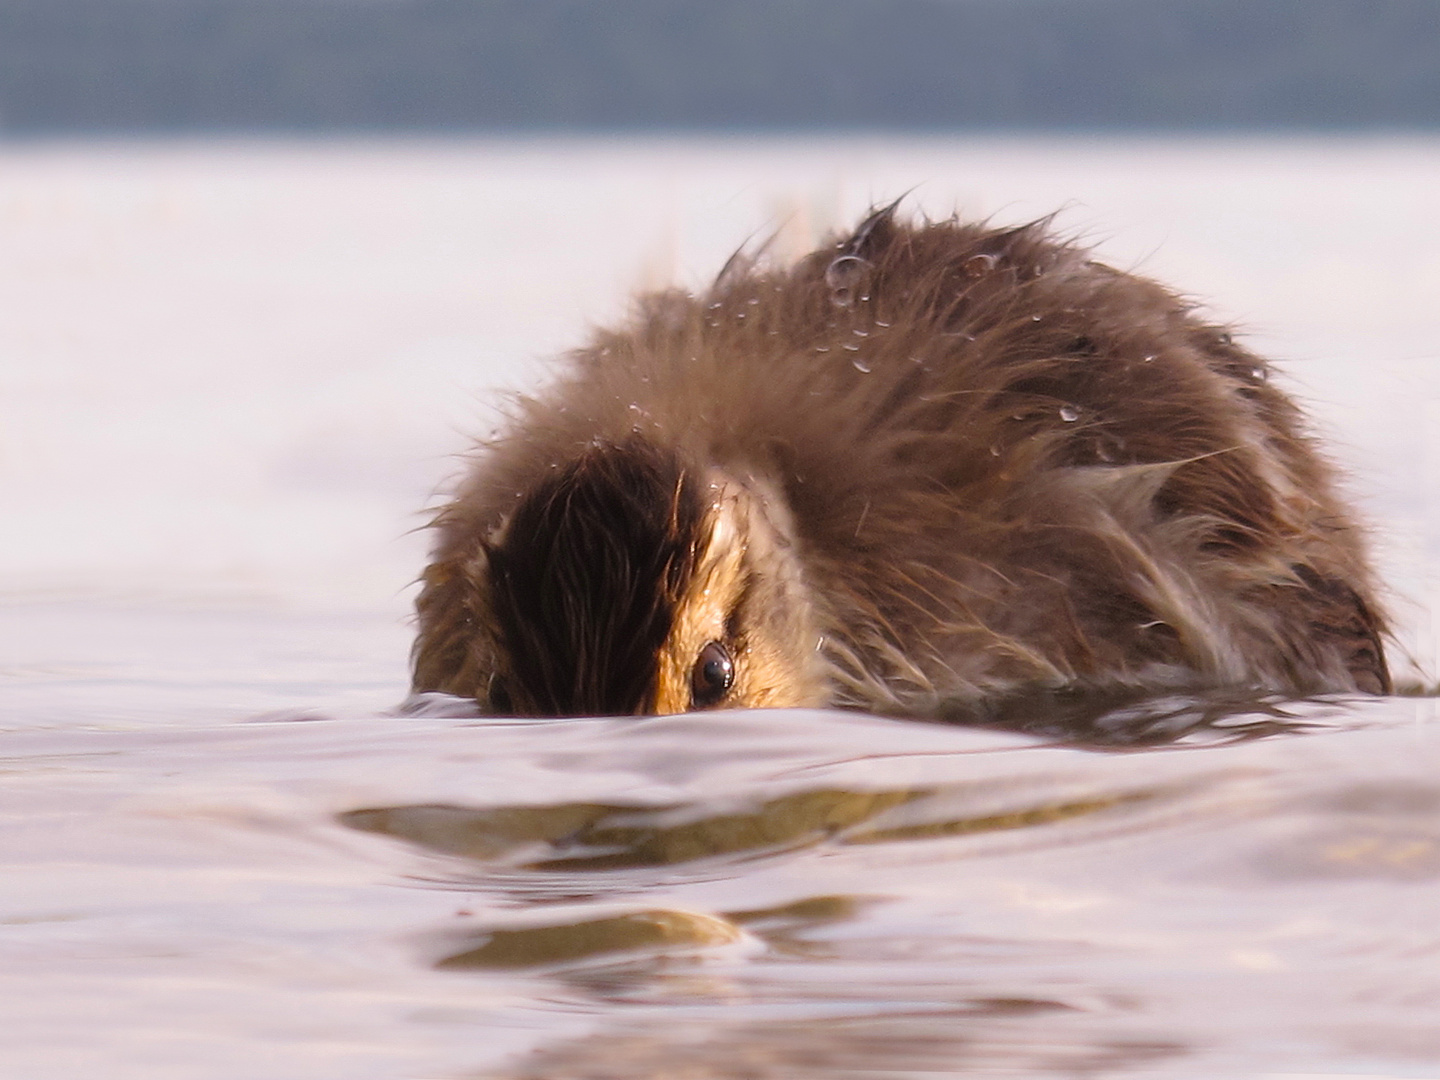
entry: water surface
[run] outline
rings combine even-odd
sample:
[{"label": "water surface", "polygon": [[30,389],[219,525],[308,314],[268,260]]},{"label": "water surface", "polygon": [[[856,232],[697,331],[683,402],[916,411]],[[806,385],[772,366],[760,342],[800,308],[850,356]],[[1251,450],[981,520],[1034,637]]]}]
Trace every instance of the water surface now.
[{"label": "water surface", "polygon": [[[427,716],[303,717],[84,730],[43,728],[8,733],[3,765],[6,1052],[11,1076],[789,1077],[950,1075],[1259,1076],[1301,1072],[1440,1076],[1440,780],[1440,736],[1431,699],[1374,701],[1272,704],[1147,750],[1102,750],[1052,738],[817,712],[714,713],[684,717],[527,722]],[[1259,736],[1280,715],[1294,731]]]}]

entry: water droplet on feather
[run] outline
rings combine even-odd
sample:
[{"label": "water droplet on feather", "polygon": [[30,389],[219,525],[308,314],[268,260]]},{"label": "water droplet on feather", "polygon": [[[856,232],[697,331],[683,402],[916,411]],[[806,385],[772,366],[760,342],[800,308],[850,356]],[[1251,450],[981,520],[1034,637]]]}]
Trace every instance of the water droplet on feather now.
[{"label": "water droplet on feather", "polygon": [[866,260],[854,255],[842,255],[833,260],[826,269],[824,276],[825,283],[832,290],[831,303],[838,307],[849,307],[854,305],[856,291],[867,277],[873,265]]},{"label": "water droplet on feather", "polygon": [[998,260],[993,254],[977,254],[965,260],[962,265],[962,270],[968,277],[975,278],[982,277],[994,269]]}]

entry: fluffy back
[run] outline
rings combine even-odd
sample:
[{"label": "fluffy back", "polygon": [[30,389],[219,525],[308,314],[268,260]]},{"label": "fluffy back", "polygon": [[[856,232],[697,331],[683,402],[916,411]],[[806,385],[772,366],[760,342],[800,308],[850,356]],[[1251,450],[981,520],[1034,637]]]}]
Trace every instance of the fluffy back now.
[{"label": "fluffy back", "polygon": [[1168,686],[1244,685],[1296,692],[1388,689],[1380,614],[1358,530],[1294,403],[1272,383],[1270,367],[1164,287],[1094,262],[1087,252],[1049,235],[1044,223],[1008,230],[951,222],[907,226],[888,209],[872,214],[854,232],[787,268],[737,258],[705,294],[670,292],[641,297],[629,326],[600,332],[543,394],[516,400],[506,432],[477,451],[469,477],[436,521],[438,541],[420,607],[416,686],[471,694],[484,676],[486,631],[459,634],[456,620],[489,621],[481,543],[514,515],[522,498],[599,441],[618,444],[637,436],[686,460],[761,478],[788,502],[838,705],[921,714],[1038,685]]}]

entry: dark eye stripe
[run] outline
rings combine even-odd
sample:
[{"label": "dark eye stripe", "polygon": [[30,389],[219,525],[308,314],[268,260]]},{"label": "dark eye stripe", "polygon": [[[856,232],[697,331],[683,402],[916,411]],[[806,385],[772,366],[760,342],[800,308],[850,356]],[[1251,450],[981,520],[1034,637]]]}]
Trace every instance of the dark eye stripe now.
[{"label": "dark eye stripe", "polygon": [[706,644],[701,650],[693,668],[691,677],[692,707],[703,708],[720,703],[734,682],[734,664],[729,652],[721,642],[712,641]]}]

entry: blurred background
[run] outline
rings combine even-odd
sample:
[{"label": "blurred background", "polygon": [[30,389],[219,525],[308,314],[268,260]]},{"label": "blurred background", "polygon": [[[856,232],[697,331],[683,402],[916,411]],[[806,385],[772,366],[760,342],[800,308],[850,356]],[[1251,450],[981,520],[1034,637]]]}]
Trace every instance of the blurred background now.
[{"label": "blurred background", "polygon": [[1154,130],[1431,128],[1440,116],[1440,11],[1432,0],[720,0],[711,4],[674,0],[57,0],[0,1],[0,118],[12,133],[441,131],[714,130]]},{"label": "blurred background", "polygon": [[1284,366],[1371,517],[1408,649],[1433,671],[1432,564],[1440,531],[1428,481],[1440,450],[1440,2],[1420,0],[607,0],[0,0],[0,666],[31,701],[91,686],[87,707],[153,713],[160,685],[233,711],[355,694],[368,706],[403,694],[410,584],[425,559],[424,518],[471,439],[492,430],[503,391],[529,387],[594,324],[622,318],[635,288],[703,283],[735,248],[779,229],[781,250],[797,253],[878,202],[904,195],[913,212],[1018,221],[1060,210],[1059,229],[1096,244],[1103,260],[1171,282]]}]

